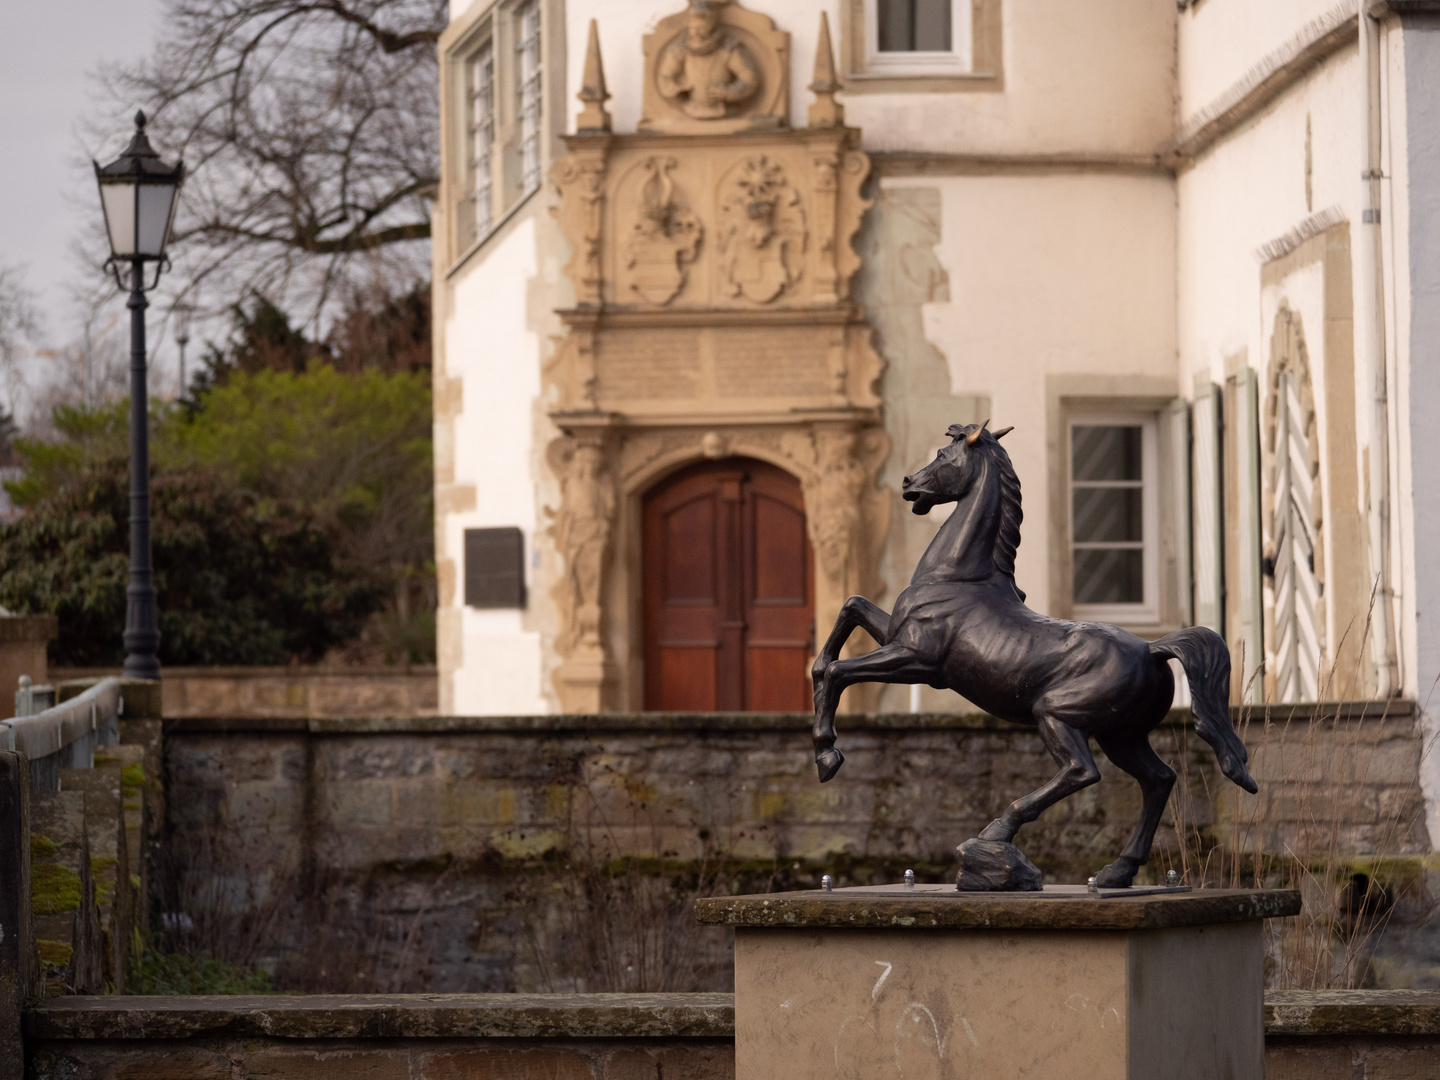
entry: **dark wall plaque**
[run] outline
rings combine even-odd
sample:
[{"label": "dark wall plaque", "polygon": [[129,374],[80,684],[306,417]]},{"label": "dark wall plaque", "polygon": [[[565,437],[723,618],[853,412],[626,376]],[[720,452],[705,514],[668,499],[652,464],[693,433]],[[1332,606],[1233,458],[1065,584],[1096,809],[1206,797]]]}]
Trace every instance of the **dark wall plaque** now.
[{"label": "dark wall plaque", "polygon": [[465,605],[477,608],[522,608],[526,605],[523,532],[516,527],[465,529]]}]

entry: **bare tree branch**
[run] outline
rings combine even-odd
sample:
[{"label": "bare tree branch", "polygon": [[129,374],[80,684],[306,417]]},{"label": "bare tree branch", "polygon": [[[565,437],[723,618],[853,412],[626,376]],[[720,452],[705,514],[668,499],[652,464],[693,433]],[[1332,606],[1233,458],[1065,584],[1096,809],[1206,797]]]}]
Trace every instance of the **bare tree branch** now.
[{"label": "bare tree branch", "polygon": [[[448,18],[447,0],[169,0],[162,37],[151,57],[139,65],[103,72],[103,86],[117,107],[143,106],[151,116],[150,135],[165,156],[183,155],[190,171],[180,202],[172,245],[182,292],[200,285],[221,305],[256,290],[316,323],[337,290],[370,287],[377,278],[414,279],[428,269],[429,204],[439,172],[436,41]],[[107,147],[119,133],[105,132]]]}]

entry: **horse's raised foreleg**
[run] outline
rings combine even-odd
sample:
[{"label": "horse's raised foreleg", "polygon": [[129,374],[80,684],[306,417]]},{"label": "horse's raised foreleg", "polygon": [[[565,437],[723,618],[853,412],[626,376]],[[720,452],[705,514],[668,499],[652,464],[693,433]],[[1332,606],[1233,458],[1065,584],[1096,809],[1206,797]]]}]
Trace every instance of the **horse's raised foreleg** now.
[{"label": "horse's raised foreleg", "polygon": [[[820,781],[825,782],[832,778],[844,762],[843,755],[833,746],[834,736],[833,719],[842,692],[851,685],[864,682],[903,683],[930,682],[938,677],[938,672],[909,648],[896,644],[890,644],[859,657],[846,660],[834,660],[826,667],[818,689],[815,749]],[[821,732],[828,734],[828,740],[822,737]]]},{"label": "horse's raised foreleg", "polygon": [[1046,784],[1012,803],[1001,816],[980,832],[980,840],[1010,842],[1023,824],[1033,821],[1050,806],[1076,792],[1099,781],[1100,774],[1089,748],[1085,733],[1047,716],[1039,721],[1038,730],[1044,744],[1062,769]]},{"label": "horse's raised foreleg", "polygon": [[1156,753],[1149,742],[1147,734],[1097,736],[1096,741],[1112,763],[1134,777],[1140,783],[1143,799],[1142,815],[1120,857],[1096,874],[1098,886],[1126,887],[1131,884],[1138,868],[1148,861],[1155,833],[1176,779],[1176,774]]},{"label": "horse's raised foreleg", "polygon": [[[835,624],[818,655],[812,668],[813,696],[815,712],[815,720],[812,732],[818,761],[825,752],[833,755],[834,765],[828,772],[831,777],[843,761],[843,755],[833,748],[835,738],[833,709],[827,713],[822,706],[827,668],[838,659],[841,651],[852,632],[858,627],[863,629],[880,645],[884,645],[888,636],[891,615],[862,596],[851,596],[842,605]],[[822,780],[828,778],[822,765]]]}]

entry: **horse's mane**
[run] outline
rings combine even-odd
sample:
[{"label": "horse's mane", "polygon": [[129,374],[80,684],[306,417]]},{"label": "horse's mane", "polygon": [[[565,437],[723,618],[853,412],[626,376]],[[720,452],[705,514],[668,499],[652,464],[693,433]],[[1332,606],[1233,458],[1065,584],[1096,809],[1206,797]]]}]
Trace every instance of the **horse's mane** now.
[{"label": "horse's mane", "polygon": [[[993,433],[984,429],[975,445],[987,451],[999,474],[1001,491],[1001,518],[992,553],[992,561],[998,570],[1013,577],[1015,572],[1015,557],[1020,541],[1020,527],[1023,517],[1020,482],[1007,452]],[[953,425],[947,433],[956,439],[972,434],[976,425]]]}]

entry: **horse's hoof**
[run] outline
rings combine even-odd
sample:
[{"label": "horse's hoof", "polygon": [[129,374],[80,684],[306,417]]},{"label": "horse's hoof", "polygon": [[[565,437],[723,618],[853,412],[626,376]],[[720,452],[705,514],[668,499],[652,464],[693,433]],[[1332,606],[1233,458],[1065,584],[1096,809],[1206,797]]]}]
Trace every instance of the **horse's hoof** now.
[{"label": "horse's hoof", "polygon": [[1095,875],[1096,887],[1109,888],[1127,888],[1131,886],[1135,875],[1138,870],[1138,865],[1135,861],[1122,857],[1108,865]]},{"label": "horse's hoof", "polygon": [[820,752],[815,756],[820,783],[825,783],[834,777],[844,762],[844,756],[838,749],[831,747]]},{"label": "horse's hoof", "polygon": [[1017,830],[1008,829],[1002,819],[995,819],[979,834],[978,839],[1006,843],[1012,841]]}]

